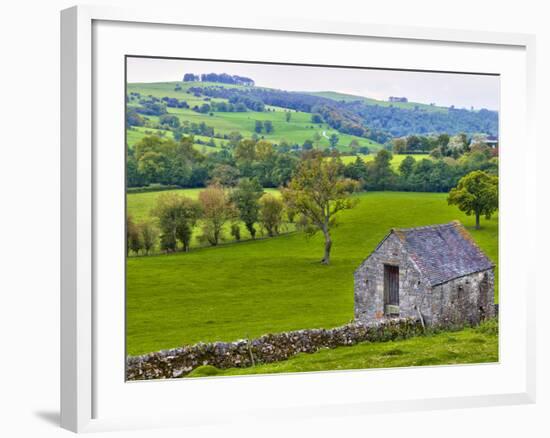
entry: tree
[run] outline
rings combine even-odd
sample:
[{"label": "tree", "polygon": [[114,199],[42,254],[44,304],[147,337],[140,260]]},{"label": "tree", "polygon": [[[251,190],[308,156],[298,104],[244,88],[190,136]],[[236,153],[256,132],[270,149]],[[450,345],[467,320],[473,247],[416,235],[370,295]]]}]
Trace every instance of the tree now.
[{"label": "tree", "polygon": [[302,147],[304,150],[309,150],[313,149],[313,141],[309,139],[306,139],[303,144]]},{"label": "tree", "polygon": [[332,134],[329,138],[330,147],[335,148],[339,141],[339,137],[335,134]]},{"label": "tree", "polygon": [[271,121],[269,120],[265,120],[263,124],[266,134],[269,134],[273,132],[273,125]]},{"label": "tree", "polygon": [[126,220],[126,252],[128,257],[130,251],[132,248],[132,241],[137,233],[137,227],[133,220],[132,216],[131,215],[127,215]]},{"label": "tree", "polygon": [[161,125],[165,125],[169,127],[169,128],[176,129],[180,127],[180,121],[178,117],[172,114],[165,114],[159,117],[159,122]]},{"label": "tree", "polygon": [[185,73],[183,79],[184,82],[188,82],[199,81],[199,77],[196,75],[192,73]]},{"label": "tree", "polygon": [[264,126],[262,122],[258,120],[256,120],[255,123],[255,132],[259,134],[260,133],[262,132]]},{"label": "tree", "polygon": [[158,234],[154,226],[150,222],[147,221],[140,223],[139,228],[142,242],[145,253],[147,255],[153,250],[155,245]]},{"label": "tree", "polygon": [[408,156],[400,163],[399,167],[399,171],[404,178],[408,178],[410,176],[413,171],[416,160],[411,156]]},{"label": "tree", "polygon": [[213,184],[218,184],[225,187],[232,187],[236,185],[238,181],[240,175],[240,171],[235,167],[228,164],[218,164],[212,169],[211,174],[211,178],[210,182]]},{"label": "tree", "polygon": [[446,155],[447,153],[450,137],[448,134],[440,134],[437,138],[437,144],[440,149],[442,155]]},{"label": "tree", "polygon": [[392,153],[382,148],[377,154],[374,160],[368,163],[367,162],[368,172],[368,182],[370,187],[382,190],[386,190],[392,187],[396,177],[395,173],[391,167],[391,162],[393,157]]},{"label": "tree", "polygon": [[256,155],[256,141],[245,139],[240,141],[237,145],[235,149],[234,155],[236,160],[239,161],[250,162],[254,160]]},{"label": "tree", "polygon": [[252,179],[244,178],[239,181],[237,188],[231,193],[230,199],[238,210],[240,218],[245,225],[251,236],[254,240],[256,232],[254,225],[259,219],[259,213],[260,207],[258,202],[263,194],[263,189],[257,179]]},{"label": "tree", "polygon": [[403,138],[396,138],[392,140],[392,150],[394,154],[402,154],[406,152],[407,148],[407,140]]},{"label": "tree", "polygon": [[129,244],[130,248],[136,255],[140,253],[138,252],[143,248],[143,244],[140,231],[140,226],[136,224],[131,229],[129,235]]},{"label": "tree", "polygon": [[321,124],[323,120],[322,121],[322,116],[319,114],[312,114],[311,118],[311,122],[315,124]]},{"label": "tree", "polygon": [[209,113],[211,110],[210,104],[204,103],[198,108],[198,112],[199,112],[203,114]]},{"label": "tree", "polygon": [[291,113],[290,111],[286,111],[285,114],[285,118],[286,122],[290,122],[291,118]]},{"label": "tree", "polygon": [[345,166],[344,171],[344,176],[360,182],[362,185],[366,179],[367,175],[367,168],[366,164],[363,159],[359,156],[357,156],[355,161],[350,163]]},{"label": "tree", "polygon": [[241,134],[237,131],[231,131],[228,136],[229,141],[228,143],[231,148],[236,148],[238,144],[242,139],[243,138]]},{"label": "tree", "polygon": [[199,200],[202,210],[202,218],[203,224],[202,229],[203,233],[202,238],[213,246],[218,245],[222,237],[223,225],[236,217],[236,212],[234,206],[231,202],[225,190],[220,185],[211,185],[199,193]]},{"label": "tree", "polygon": [[158,218],[161,231],[161,249],[169,252],[177,250],[177,241],[181,242],[182,247],[184,251],[189,251],[192,234],[193,230],[200,215],[200,207],[197,201],[187,197],[174,193],[162,193],[157,199],[156,206],[151,213]]},{"label": "tree", "polygon": [[193,137],[182,137],[178,143],[170,139],[162,139],[157,136],[146,136],[136,143],[133,149],[137,167],[137,173],[143,183],[175,184],[181,186],[185,186],[189,181],[192,174],[193,166],[200,157],[200,153],[193,148]]},{"label": "tree", "polygon": [[267,161],[273,159],[275,154],[275,151],[272,143],[266,140],[261,140],[256,143],[255,149],[255,160],[260,161]]},{"label": "tree", "polygon": [[277,234],[279,234],[279,229],[282,223],[284,206],[283,202],[278,198],[270,194],[264,194],[259,201],[260,210],[259,211],[259,221],[266,230],[271,238],[272,237]]},{"label": "tree", "polygon": [[289,183],[287,187],[282,190],[283,199],[287,208],[300,214],[304,230],[311,235],[319,231],[323,233],[325,242],[324,247],[324,255],[320,263],[330,264],[330,254],[332,246],[331,230],[336,224],[336,215],[339,211],[352,208],[356,205],[356,200],[349,196],[356,189],[357,183],[349,179],[343,178],[340,173],[341,165],[338,159],[325,160],[320,153],[302,161],[299,165],[294,176]]},{"label": "tree", "polygon": [[476,229],[480,229],[480,216],[484,215],[486,219],[490,219],[491,215],[498,209],[498,177],[479,170],[470,173],[460,179],[457,186],[450,191],[447,201],[449,205],[456,205],[462,211],[468,215],[474,214],[476,219]]},{"label": "tree", "polygon": [[418,151],[422,150],[423,145],[422,141],[419,136],[414,135],[410,135],[406,140],[406,150],[409,151]]}]

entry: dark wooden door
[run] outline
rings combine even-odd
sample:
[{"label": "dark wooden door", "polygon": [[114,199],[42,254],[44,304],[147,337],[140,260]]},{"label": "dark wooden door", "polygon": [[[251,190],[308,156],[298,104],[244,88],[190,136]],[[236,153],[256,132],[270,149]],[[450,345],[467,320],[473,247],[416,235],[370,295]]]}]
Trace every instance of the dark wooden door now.
[{"label": "dark wooden door", "polygon": [[399,306],[399,267],[390,265],[384,265],[384,292],[385,304],[390,305]]}]

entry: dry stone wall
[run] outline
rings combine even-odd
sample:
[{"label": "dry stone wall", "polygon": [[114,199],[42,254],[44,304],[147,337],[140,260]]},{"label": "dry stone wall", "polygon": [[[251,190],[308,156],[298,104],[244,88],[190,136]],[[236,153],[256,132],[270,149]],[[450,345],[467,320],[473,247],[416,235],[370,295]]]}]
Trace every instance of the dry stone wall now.
[{"label": "dry stone wall", "polygon": [[183,377],[199,366],[210,365],[221,369],[250,367],[256,364],[268,363],[285,360],[299,353],[312,353],[324,348],[333,348],[352,345],[368,341],[374,342],[406,338],[420,334],[423,330],[421,322],[414,318],[397,318],[368,323],[356,322],[332,329],[308,329],[276,334],[268,334],[253,340],[241,340],[233,342],[223,342],[203,343],[137,356],[131,356],[127,358],[126,376],[128,380],[162,379]]}]

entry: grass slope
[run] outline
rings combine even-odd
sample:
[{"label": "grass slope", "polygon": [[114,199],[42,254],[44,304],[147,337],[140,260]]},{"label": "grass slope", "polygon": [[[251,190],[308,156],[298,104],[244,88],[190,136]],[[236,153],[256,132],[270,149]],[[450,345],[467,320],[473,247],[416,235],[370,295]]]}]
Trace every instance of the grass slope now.
[{"label": "grass slope", "polygon": [[[291,119],[288,123],[285,118],[285,110],[279,107],[269,106],[272,111],[258,112],[251,111],[235,113],[214,112],[213,115],[198,113],[190,109],[178,108],[167,108],[168,113],[177,115],[181,122],[200,123],[213,127],[216,133],[228,134],[234,131],[240,132],[244,137],[249,138],[255,134],[254,129],[256,120],[264,121],[268,120],[272,121],[274,130],[271,134],[261,133],[264,138],[273,142],[278,143],[285,141],[291,144],[303,144],[307,139],[312,140],[316,132],[320,138],[318,145],[321,149],[329,146],[328,137],[335,133],[339,138],[338,149],[342,151],[350,151],[349,145],[352,140],[356,140],[360,146],[366,146],[373,151],[380,150],[382,146],[372,140],[340,133],[332,129],[326,124],[311,124],[311,113],[291,111]],[[167,97],[175,97],[181,100],[185,100],[191,107],[208,102],[202,97],[197,97],[187,92],[188,88],[195,86],[222,85],[198,82],[180,83],[182,91],[174,91],[176,82],[169,82],[165,83],[128,83],[127,92],[138,92],[145,97],[150,95],[158,98]],[[145,135],[144,129],[128,131],[127,139],[128,146],[131,147]],[[158,121],[158,117],[147,116],[153,122]],[[211,99],[211,101],[223,101],[226,99]],[[223,84],[223,86],[240,87]],[[219,143],[219,139],[214,140]]]},{"label": "grass slope", "polygon": [[452,364],[490,363],[498,361],[498,338],[496,328],[497,323],[492,320],[478,327],[465,329],[461,331],[440,333],[403,340],[399,340],[379,343],[363,343],[358,345],[333,349],[327,349],[311,354],[302,353],[286,361],[260,365],[248,368],[236,368],[221,370],[211,366],[198,367],[186,377],[197,377],[299,372],[399,367]]},{"label": "grass slope", "polygon": [[430,112],[448,112],[448,108],[444,107],[434,106],[426,104],[414,102],[393,102],[378,100],[366,97],[330,91],[325,91],[321,92],[309,92],[308,94],[329,98],[338,101],[350,102],[359,100],[369,105],[376,105],[388,107],[392,106],[397,108],[408,109],[413,109],[418,108]]},{"label": "grass slope", "polygon": [[407,227],[449,222],[457,218],[470,229],[474,238],[492,260],[498,263],[498,217],[482,222],[482,230],[473,230],[474,221],[446,203],[446,194],[374,192],[359,195],[360,201],[356,208],[342,213],[339,226],[333,232],[333,255],[331,265],[323,266],[318,263],[322,254],[322,236],[307,239],[301,232],[259,241],[250,241],[213,248],[198,249],[186,254],[131,258],[127,262],[127,348],[130,356],[201,341],[232,340],[247,337],[256,337],[266,333],[317,327],[332,327],[348,322],[353,318],[353,271],[387,233],[391,227]]}]

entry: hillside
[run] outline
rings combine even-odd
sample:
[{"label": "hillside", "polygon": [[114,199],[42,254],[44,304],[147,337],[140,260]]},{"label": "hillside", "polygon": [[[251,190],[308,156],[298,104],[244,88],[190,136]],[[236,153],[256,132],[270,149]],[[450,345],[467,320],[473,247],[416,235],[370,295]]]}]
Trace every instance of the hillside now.
[{"label": "hillside", "polygon": [[[333,91],[313,92],[291,92],[269,88],[214,82],[191,81],[187,82],[129,83],[127,87],[129,112],[137,112],[146,117],[146,122],[140,126],[130,122],[127,142],[130,147],[146,135],[152,133],[171,136],[177,131],[174,126],[161,126],[159,116],[170,113],[178,118],[179,134],[193,134],[197,140],[195,147],[212,151],[223,147],[231,134],[237,132],[244,138],[259,137],[275,143],[300,148],[308,141],[316,148],[324,149],[330,147],[330,136],[338,137],[336,148],[341,152],[352,152],[351,142],[355,148],[366,148],[370,151],[377,151],[393,137],[446,133],[451,135],[460,133],[498,135],[498,112],[484,110],[474,111],[434,106],[412,102],[388,102]],[[258,124],[271,124],[269,129],[258,128]]]},{"label": "hillside", "polygon": [[427,111],[434,112],[439,112],[448,113],[448,108],[444,107],[414,102],[391,102],[355,95],[330,91],[322,91],[320,92],[309,92],[308,94],[324,97],[337,101],[344,102],[349,102],[360,101],[370,105],[377,105],[385,107],[394,107],[404,109],[413,110],[417,108]]},{"label": "hillside", "polygon": [[[200,112],[196,110],[203,105],[223,104],[228,105],[230,99],[198,95],[189,89],[199,87],[213,87],[227,89],[237,89],[245,92],[249,87],[227,84],[200,82],[165,82],[163,83],[131,83],[127,84],[128,110],[137,110],[141,107],[140,100],[155,98],[162,102],[162,98],[175,99],[185,102],[188,108],[166,106],[166,113],[175,115],[179,120],[181,125],[191,130],[193,124],[212,128],[214,135],[199,135],[195,132],[189,132],[197,140],[196,147],[207,151],[214,151],[227,143],[228,137],[231,133],[238,132],[245,138],[249,138],[256,134],[255,127],[256,121],[271,121],[273,128],[271,133],[262,132],[257,136],[278,144],[283,143],[302,146],[306,140],[311,140],[316,148],[326,148],[330,147],[329,138],[333,134],[338,136],[337,149],[343,152],[351,151],[349,145],[354,139],[359,147],[365,147],[374,152],[382,148],[380,144],[370,139],[348,134],[342,133],[325,123],[312,123],[310,113],[292,110],[290,120],[286,120],[288,109],[273,105],[264,105],[264,111],[254,111],[248,110],[231,112],[221,111]],[[127,131],[127,142],[130,147],[147,135],[153,134],[173,137],[173,129],[157,129],[159,124],[159,115],[145,114],[150,126],[132,126]],[[207,144],[210,139],[215,143],[214,147]]]}]

